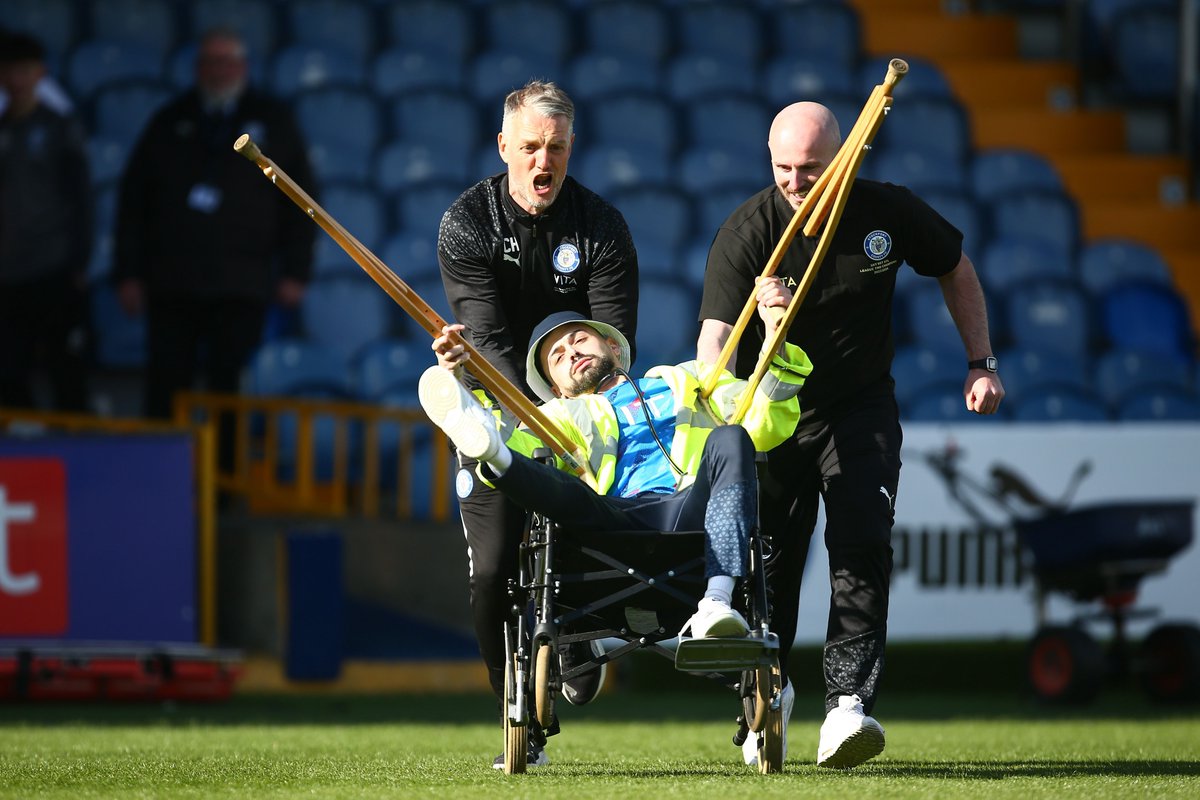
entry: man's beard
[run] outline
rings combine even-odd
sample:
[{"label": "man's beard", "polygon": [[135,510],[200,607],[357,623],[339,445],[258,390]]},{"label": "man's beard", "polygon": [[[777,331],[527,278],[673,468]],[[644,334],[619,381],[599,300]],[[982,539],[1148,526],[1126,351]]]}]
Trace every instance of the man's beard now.
[{"label": "man's beard", "polygon": [[584,369],[582,373],[567,386],[565,392],[566,396],[574,397],[595,392],[600,384],[608,377],[616,372],[617,366],[614,359],[611,355],[593,357],[591,364]]}]

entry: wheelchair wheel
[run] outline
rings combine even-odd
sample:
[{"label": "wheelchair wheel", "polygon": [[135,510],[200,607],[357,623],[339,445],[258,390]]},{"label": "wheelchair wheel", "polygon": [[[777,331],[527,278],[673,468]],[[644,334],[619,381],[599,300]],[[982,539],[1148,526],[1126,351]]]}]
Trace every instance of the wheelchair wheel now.
[{"label": "wheelchair wheel", "polygon": [[516,701],[517,692],[523,692],[525,688],[516,683],[516,655],[507,660],[505,671],[505,683],[506,701],[504,711],[504,774],[525,774],[528,757],[528,726],[522,723],[513,722],[508,712],[508,706]]},{"label": "wheelchair wheel", "polygon": [[750,729],[750,736],[757,736],[758,765],[761,773],[766,774],[781,772],[783,768],[783,705],[776,709],[771,708],[772,697],[780,697],[782,690],[781,671],[777,662],[746,673],[747,677],[753,675],[755,682],[753,690],[743,701],[743,708],[748,725],[759,725]]},{"label": "wheelchair wheel", "polygon": [[551,684],[553,649],[549,644],[541,644],[538,648],[536,657],[534,677],[534,694],[536,719],[543,728],[549,727],[553,721],[554,709],[554,692]]},{"label": "wheelchair wheel", "polygon": [[771,680],[771,670],[769,666],[761,666],[754,670],[745,672],[743,679],[747,681],[753,681],[753,691],[743,699],[743,709],[749,732],[756,733],[762,731],[765,724],[769,705]]}]

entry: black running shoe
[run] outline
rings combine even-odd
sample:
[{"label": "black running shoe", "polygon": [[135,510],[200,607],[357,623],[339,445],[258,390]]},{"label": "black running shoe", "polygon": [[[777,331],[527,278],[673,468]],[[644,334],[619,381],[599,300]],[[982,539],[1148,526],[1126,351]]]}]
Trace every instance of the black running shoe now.
[{"label": "black running shoe", "polygon": [[[606,676],[606,664],[602,665],[563,682],[562,689],[563,695],[571,705],[582,706],[595,699],[600,692]],[[604,654],[604,650],[598,639],[570,644],[560,654],[560,668],[562,675],[576,667]]]}]

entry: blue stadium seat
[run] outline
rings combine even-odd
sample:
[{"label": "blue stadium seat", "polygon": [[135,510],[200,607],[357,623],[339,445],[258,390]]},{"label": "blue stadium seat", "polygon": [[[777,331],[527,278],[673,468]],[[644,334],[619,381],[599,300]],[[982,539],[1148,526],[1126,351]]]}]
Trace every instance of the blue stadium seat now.
[{"label": "blue stadium seat", "polygon": [[412,186],[398,193],[396,203],[396,217],[392,227],[410,230],[418,234],[436,237],[444,213],[466,187],[456,182],[434,181]]},{"label": "blue stadium seat", "polygon": [[365,56],[324,47],[300,45],[291,45],[275,52],[268,71],[269,88],[278,94],[289,99],[301,92],[332,85],[340,85],[346,87],[366,87],[368,82]]},{"label": "blue stadium seat", "polygon": [[372,341],[386,337],[391,331],[391,301],[383,289],[361,271],[320,276],[308,285],[301,307],[301,318],[306,339],[323,347],[344,364],[349,365],[363,347]]},{"label": "blue stadium seat", "polygon": [[[365,184],[345,183],[332,183],[324,188],[317,199],[328,215],[365,246],[374,251],[382,241],[385,229],[385,215],[378,195]],[[322,231],[317,234],[314,256],[314,272],[321,273],[360,269],[351,257],[328,235]]]},{"label": "blue stadium seat", "polygon": [[[881,126],[875,140],[880,148],[893,151],[918,150],[938,153],[948,160],[953,160],[965,165],[972,147],[969,121],[961,105],[953,99],[932,95],[918,95],[914,94],[894,106]],[[860,112],[866,98],[859,101]],[[845,127],[843,132],[848,133],[851,128]]]},{"label": "blue stadium seat", "polygon": [[677,363],[695,358],[695,345],[699,330],[698,314],[699,296],[692,288],[675,279],[661,279],[642,275],[639,303],[637,341],[639,346],[638,362],[630,373],[639,376],[647,369],[662,363]]},{"label": "blue stadium seat", "polygon": [[381,259],[398,275],[404,280],[406,276],[427,274],[438,271],[436,231],[433,235],[417,233],[405,230],[397,230],[385,239],[379,252]]},{"label": "blue stadium seat", "polygon": [[[391,103],[392,125],[394,138],[408,142],[426,144],[436,148],[451,147],[455,153],[478,147],[483,139],[477,106],[468,95],[446,90],[432,89],[407,93],[397,96]],[[500,130],[501,105],[498,101],[495,130]]]},{"label": "blue stadium seat", "polygon": [[[769,10],[767,21],[776,55],[800,55],[850,73],[858,63],[861,47],[861,33],[858,15],[850,5],[839,2],[807,2],[782,4]],[[882,81],[885,71],[881,69],[871,86]]]},{"label": "blue stadium seat", "polygon": [[957,380],[927,385],[918,391],[909,403],[905,415],[906,422],[938,423],[952,425],[1000,424],[1007,420],[1009,415],[1007,406],[1002,404],[996,414],[982,415],[967,409],[963,393],[963,383],[964,377]]},{"label": "blue stadium seat", "polygon": [[1169,267],[1158,251],[1142,243],[1126,239],[1110,238],[1091,241],[1082,247],[1078,261],[1078,270],[1080,281],[1089,292],[1098,297],[1117,284],[1132,280],[1146,281],[1169,287],[1173,285],[1173,277]]},{"label": "blue stadium seat", "polygon": [[553,0],[493,0],[481,8],[484,49],[513,50],[538,56],[541,61],[562,62],[575,48],[569,8]]},{"label": "blue stadium seat", "polygon": [[671,32],[673,22],[663,6],[652,0],[610,0],[606,2],[589,3],[582,10],[582,26],[588,51],[608,53],[647,60],[660,65],[672,49]]},{"label": "blue stadium seat", "polygon": [[503,101],[508,93],[523,86],[531,79],[541,79],[564,83],[564,62],[544,53],[494,48],[476,54],[469,67],[469,86],[476,99],[481,103],[501,109]]},{"label": "blue stadium seat", "polygon": [[685,247],[679,261],[677,273],[694,289],[698,298],[701,296],[704,276],[706,270],[708,254],[711,244],[711,240],[705,241],[702,235],[693,238],[693,243]]},{"label": "blue stadium seat", "polygon": [[93,131],[95,136],[111,138],[133,144],[143,131],[151,116],[170,100],[173,93],[166,85],[158,81],[131,80],[118,83],[107,84],[98,89],[93,98]]},{"label": "blue stadium seat", "polygon": [[618,145],[594,144],[572,157],[570,168],[572,174],[589,189],[605,197],[610,191],[626,186],[669,182],[672,176],[669,163],[641,150]]},{"label": "blue stadium seat", "polygon": [[466,74],[463,62],[450,60],[434,49],[423,50],[397,47],[393,47],[383,51],[376,56],[371,66],[372,90],[381,98],[388,98],[406,92],[427,89],[438,89],[461,92],[466,90]]},{"label": "blue stadium seat", "polygon": [[1102,331],[1107,340],[1115,347],[1139,349],[1191,360],[1194,349],[1194,335],[1187,307],[1183,300],[1173,289],[1154,282],[1132,281],[1111,287],[1100,298],[1100,310]]},{"label": "blue stadium seat", "polygon": [[75,0],[5,0],[0,6],[0,27],[11,31],[27,33],[37,38],[45,46],[50,63],[60,63],[80,40],[86,23],[83,6]]},{"label": "blue stadium seat", "polygon": [[[864,109],[866,98],[861,96],[856,92],[842,93],[831,92],[819,100],[832,111],[838,122],[841,133],[844,139],[848,135]],[[878,136],[874,142],[879,143]]]},{"label": "blue stadium seat", "polygon": [[[499,155],[496,141],[486,142],[476,150],[472,160],[475,168],[473,180],[477,181],[506,171],[506,166]],[[576,156],[572,155],[572,164],[569,168],[569,172],[574,174],[576,170],[574,163]]]},{"label": "blue stadium seat", "polygon": [[384,136],[380,110],[374,95],[367,90],[337,86],[325,86],[298,92],[294,99],[296,118],[309,144],[372,154]]},{"label": "blue stadium seat", "polygon": [[680,142],[679,120],[673,104],[660,94],[649,92],[620,92],[605,96],[594,103],[586,118],[589,146],[598,144],[621,145],[634,149],[641,149],[663,159],[670,159],[678,151]]},{"label": "blue stadium seat", "polygon": [[1075,277],[1073,254],[1055,246],[1046,240],[1039,238],[1002,235],[993,238],[983,249],[976,262],[980,278],[989,292],[1007,293],[1011,289],[1032,279],[1045,278],[1072,281]]},{"label": "blue stadium seat", "polygon": [[106,184],[95,184],[92,192],[93,220],[93,238],[87,273],[87,279],[89,283],[106,279],[110,274],[115,234],[115,224],[118,189],[114,179]]},{"label": "blue stadium seat", "polygon": [[[937,280],[917,275],[912,269],[900,269],[897,279],[897,296],[905,305],[904,311],[914,342],[936,348],[960,342],[961,338],[946,306],[940,285]],[[988,297],[986,301],[994,337],[1003,325],[1003,319],[996,313],[1000,298]]]},{"label": "blue stadium seat", "polygon": [[1101,399],[1085,389],[1076,385],[1060,385],[1046,384],[1031,388],[1021,396],[1013,398],[1012,420],[1020,422],[1042,422],[1055,423],[1078,422],[1109,422],[1111,418],[1109,411]]},{"label": "blue stadium seat", "polygon": [[688,196],[681,191],[669,185],[643,185],[614,191],[609,199],[623,213],[639,255],[639,266],[643,260],[643,253],[654,253],[660,260],[669,260],[672,265],[677,262],[692,233],[692,208]]},{"label": "blue stadium seat", "polygon": [[[697,202],[703,202],[707,193],[720,192],[726,196],[731,188],[742,195],[742,201],[773,182],[766,158],[749,162],[745,152],[731,147],[690,147],[681,153],[676,164],[676,182],[686,191],[691,193]],[[723,197],[720,204],[727,205],[727,198]],[[736,203],[728,207],[727,212],[736,207]]]},{"label": "blue stadium seat", "polygon": [[103,367],[118,369],[139,369],[145,366],[145,315],[129,317],[119,305],[114,288],[108,280],[101,280],[90,285],[89,303],[95,337],[94,348],[95,363]]},{"label": "blue stadium seat", "polygon": [[183,5],[190,22],[190,37],[197,41],[206,31],[215,27],[228,27],[238,32],[246,43],[251,57],[265,60],[282,41],[276,16],[277,4],[270,0],[193,0]]},{"label": "blue stadium seat", "polygon": [[731,92],[719,92],[697,97],[683,108],[685,126],[691,146],[718,146],[742,151],[742,161],[747,159],[746,154],[753,154],[751,158],[762,155],[762,161],[766,161],[767,141],[773,113],[756,94],[739,94]]},{"label": "blue stadium seat", "polygon": [[911,189],[920,196],[931,190],[963,192],[968,188],[967,172],[961,161],[940,151],[911,148],[899,150],[885,148],[868,154],[862,163],[859,175],[866,178],[903,185]]},{"label": "blue stadium seat", "polygon": [[1065,188],[1056,169],[1048,159],[1032,151],[1012,148],[990,148],[976,153],[970,165],[971,189],[981,202],[990,202],[1007,193],[1017,190],[1040,190],[1064,193]]},{"label": "blue stadium seat", "polygon": [[446,56],[449,61],[462,62],[474,52],[478,40],[476,27],[472,19],[475,9],[469,4],[462,3],[457,0],[399,0],[387,4],[385,29],[386,40],[390,46],[408,50],[413,49],[432,48]]},{"label": "blue stadium seat", "polygon": [[758,9],[752,3],[740,3],[733,0],[711,0],[707,2],[685,3],[675,7],[672,18],[677,34],[677,43],[679,51],[705,54],[740,64],[743,70],[761,61],[767,48]]},{"label": "blue stadium seat", "polygon": [[1128,348],[1115,348],[1096,357],[1094,368],[1097,390],[1105,401],[1115,407],[1130,396],[1149,386],[1173,386],[1192,394],[1191,376],[1192,366],[1188,361],[1179,357],[1151,351],[1141,351]]},{"label": "blue stadium seat", "polygon": [[577,102],[587,102],[608,93],[627,90],[656,92],[662,89],[662,71],[657,60],[628,54],[618,54],[607,51],[590,51],[577,55],[568,63],[568,76],[571,96]]},{"label": "blue stadium seat", "polygon": [[349,375],[346,364],[322,346],[300,339],[279,339],[262,345],[252,358],[249,368],[249,392],[258,396],[293,396],[309,392],[326,393],[330,396],[346,396],[349,392]]},{"label": "blue stadium seat", "polygon": [[307,151],[312,169],[319,184],[323,185],[335,182],[346,182],[367,183],[371,178],[372,150],[363,148],[349,148],[331,145],[321,141],[309,143]]},{"label": "blue stadium seat", "polygon": [[1149,6],[1123,10],[1112,20],[1110,55],[1115,73],[1113,87],[1121,96],[1133,101],[1173,103],[1179,89],[1182,44],[1179,29],[1181,12],[1175,8]]},{"label": "blue stadium seat", "polygon": [[101,134],[88,138],[87,147],[91,182],[96,186],[118,180],[123,173],[134,140],[130,138],[114,138]]},{"label": "blue stadium seat", "polygon": [[1079,359],[1050,349],[1035,347],[1011,347],[998,354],[1001,378],[1007,394],[1010,398],[1021,398],[1037,387],[1053,384],[1078,386],[1089,391],[1093,390],[1093,373],[1092,362],[1087,359]]},{"label": "blue stadium seat", "polygon": [[1041,237],[1067,253],[1077,253],[1081,238],[1079,212],[1073,199],[1064,192],[1040,190],[1017,190],[995,197],[991,202],[991,227],[993,237]]},{"label": "blue stadium seat", "polygon": [[922,191],[920,195],[923,200],[960,231],[963,235],[963,250],[973,259],[977,258],[989,237],[985,212],[970,193],[936,188]]},{"label": "blue stadium seat", "polygon": [[962,347],[947,346],[935,347],[924,345],[910,345],[898,347],[893,358],[891,374],[895,382],[895,396],[902,409],[907,409],[912,402],[920,398],[924,389],[931,386],[943,387],[957,383],[959,402],[962,402],[962,389],[967,373]]},{"label": "blue stadium seat", "polygon": [[829,61],[819,61],[805,54],[783,54],[769,60],[763,68],[763,98],[775,109],[780,109],[795,102],[805,100],[821,102],[828,95],[849,95],[856,92],[855,82],[849,71]]},{"label": "blue stadium seat", "polygon": [[97,40],[90,40],[81,44],[72,51],[67,62],[66,74],[71,92],[78,98],[90,97],[102,86],[130,79],[157,81],[165,79],[163,58],[156,50],[127,44]]},{"label": "blue stadium seat", "polygon": [[361,0],[291,0],[281,6],[292,44],[334,49],[352,53],[372,53],[375,48],[375,25],[371,6]]},{"label": "blue stadium seat", "polygon": [[448,322],[454,322],[455,318],[450,310],[450,306],[445,294],[444,285],[439,271],[435,270],[427,273],[402,276],[404,281],[416,295],[444,320]]},{"label": "blue stadium seat", "polygon": [[105,0],[102,6],[94,4],[91,20],[91,36],[96,39],[147,49],[156,52],[160,58],[175,46],[178,36],[176,12],[173,4],[152,0]]},{"label": "blue stadium seat", "polygon": [[429,143],[397,140],[384,145],[375,155],[373,172],[375,185],[383,193],[390,194],[405,187],[431,181],[458,181],[465,186],[472,182],[475,176],[472,161],[474,154],[473,148],[467,148],[457,153],[452,146],[437,147]]},{"label": "blue stadium seat", "polygon": [[1200,421],[1200,396],[1189,389],[1171,385],[1153,385],[1140,388],[1124,399],[1117,408],[1117,417],[1122,421]]},{"label": "blue stadium seat", "polygon": [[405,392],[415,401],[415,389],[421,373],[435,362],[426,340],[383,338],[366,344],[355,361],[353,383],[358,397],[370,401],[377,400],[387,394]]},{"label": "blue stadium seat", "polygon": [[672,101],[684,105],[704,96],[726,93],[755,94],[760,87],[756,69],[727,57],[699,52],[683,52],[669,59],[665,67],[664,84],[665,95]]},{"label": "blue stadium seat", "polygon": [[1006,297],[1007,327],[1014,346],[1048,349],[1082,359],[1087,357],[1092,338],[1092,327],[1089,302],[1083,291],[1076,284],[1048,279],[1032,280],[1013,288]]},{"label": "blue stadium seat", "polygon": [[[899,108],[914,98],[936,98],[951,101],[956,100],[953,90],[937,63],[928,59],[906,55],[904,58],[910,69],[903,79],[893,88],[892,96],[896,98],[895,108]],[[857,68],[857,93],[861,95],[863,103],[867,100],[875,86],[884,82],[892,56],[876,56],[865,59]]]}]

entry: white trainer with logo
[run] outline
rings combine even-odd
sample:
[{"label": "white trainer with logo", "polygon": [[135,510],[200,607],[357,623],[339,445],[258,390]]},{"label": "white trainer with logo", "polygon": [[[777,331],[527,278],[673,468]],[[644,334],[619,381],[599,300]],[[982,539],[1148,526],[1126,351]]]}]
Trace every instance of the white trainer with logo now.
[{"label": "white trainer with logo", "polygon": [[494,417],[484,410],[477,399],[460,384],[451,371],[439,366],[433,366],[424,371],[419,381],[418,394],[421,405],[431,420],[441,428],[463,455],[481,461],[486,461],[494,456],[502,445]]},{"label": "white trainer with logo", "polygon": [[692,638],[742,637],[748,635],[749,627],[743,616],[728,604],[711,597],[702,597],[697,605],[697,610],[680,631],[680,636],[690,629]]},{"label": "white trainer with logo", "polygon": [[817,760],[818,766],[835,769],[851,769],[880,754],[885,747],[885,731],[876,719],[865,714],[860,697],[856,695],[844,695],[839,698],[839,705],[828,713],[821,728]]}]

